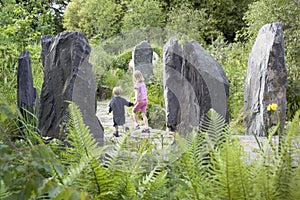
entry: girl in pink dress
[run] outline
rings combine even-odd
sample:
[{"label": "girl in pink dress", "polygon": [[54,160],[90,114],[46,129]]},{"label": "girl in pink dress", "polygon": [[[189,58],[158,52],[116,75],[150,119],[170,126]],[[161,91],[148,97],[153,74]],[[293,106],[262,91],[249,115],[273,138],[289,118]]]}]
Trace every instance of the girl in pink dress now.
[{"label": "girl in pink dress", "polygon": [[133,78],[135,95],[135,104],[132,111],[133,115],[133,119],[135,124],[135,129],[139,129],[140,128],[139,125],[137,113],[139,111],[141,111],[142,119],[143,117],[144,126],[145,126],[143,130],[141,131],[144,132],[149,133],[150,131],[148,124],[148,120],[146,114],[147,104],[148,106],[147,90],[146,85],[145,85],[143,76],[141,72],[137,70],[135,70],[133,74]]}]

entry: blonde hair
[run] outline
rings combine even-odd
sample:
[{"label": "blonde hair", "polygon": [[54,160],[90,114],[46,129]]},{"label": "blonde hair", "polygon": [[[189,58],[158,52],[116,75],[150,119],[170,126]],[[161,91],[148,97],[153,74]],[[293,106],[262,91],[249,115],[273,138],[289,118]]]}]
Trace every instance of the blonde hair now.
[{"label": "blonde hair", "polygon": [[122,88],[119,86],[115,87],[113,89],[113,94],[116,96],[120,96],[122,92]]},{"label": "blonde hair", "polygon": [[142,74],[139,70],[135,70],[133,74],[133,81],[136,82],[143,82],[144,80],[144,78]]}]

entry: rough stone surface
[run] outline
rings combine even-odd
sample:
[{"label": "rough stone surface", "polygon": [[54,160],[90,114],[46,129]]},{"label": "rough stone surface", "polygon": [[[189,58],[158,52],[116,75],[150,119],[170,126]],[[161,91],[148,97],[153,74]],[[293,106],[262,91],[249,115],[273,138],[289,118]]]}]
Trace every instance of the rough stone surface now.
[{"label": "rough stone surface", "polygon": [[181,72],[183,59],[182,56],[182,51],[181,47],[178,43],[178,40],[172,36],[164,46],[163,52],[164,68],[163,74],[164,94],[166,113],[166,127],[171,131],[177,130],[177,126],[180,121],[180,107],[178,99],[180,99],[181,92],[182,82]]},{"label": "rough stone surface", "polygon": [[33,85],[33,78],[32,73],[30,56],[29,51],[23,51],[20,55],[18,59],[17,80],[17,101],[18,107],[23,117],[29,119],[33,118],[31,116],[27,111],[31,112],[30,113],[37,114],[39,106],[38,97],[36,89]]},{"label": "rough stone surface", "polygon": [[153,76],[153,62],[152,64],[153,56],[153,50],[150,45],[147,41],[142,41],[139,45],[135,46],[132,56],[133,60],[134,67],[132,68],[135,70],[140,70],[144,77],[146,82],[150,79],[151,76]]},{"label": "rough stone surface", "polygon": [[[71,101],[77,104],[81,110],[84,122],[89,128],[99,145],[103,145],[103,128],[100,122],[96,116],[96,85],[91,65],[88,61],[91,49],[84,35],[80,33],[72,31],[68,32],[66,31],[58,34],[50,45],[46,44],[42,44],[43,50],[45,56],[44,63],[44,81],[41,94],[41,105],[39,121],[39,128],[43,136],[46,136],[63,139],[65,138],[64,128],[64,124],[67,120],[68,112],[67,108],[69,103],[65,101]],[[42,42],[52,41],[48,39],[46,40],[42,40]]]},{"label": "rough stone surface", "polygon": [[[244,99],[244,118],[247,134],[255,134],[259,136],[265,136],[266,130],[281,121],[281,130],[285,124],[286,112],[286,103],[287,71],[285,66],[284,55],[284,42],[281,23],[274,23],[272,24],[267,24],[262,27],[259,32],[248,61],[247,72],[247,77],[245,82]],[[273,112],[267,112],[267,106],[274,103],[278,105],[277,111]]]},{"label": "rough stone surface", "polygon": [[[227,101],[229,94],[229,85],[224,71],[218,62],[204,50],[200,44],[196,42],[184,42],[182,46],[182,64],[181,71],[179,66],[181,61],[179,58],[180,51],[173,37],[164,47],[165,79],[165,90],[171,90],[174,95],[165,95],[165,101],[168,106],[167,113],[173,113],[172,109],[177,109],[178,116],[177,129],[181,135],[185,135],[191,131],[200,124],[201,120],[205,117],[207,112],[212,108],[221,115],[228,121],[228,110]],[[172,54],[177,57],[174,62],[170,60]],[[177,98],[179,105],[179,110],[178,105],[173,98]],[[176,118],[176,111],[171,115]],[[171,119],[167,124],[174,123]],[[176,52],[175,55],[171,52]]]},{"label": "rough stone surface", "polygon": [[45,56],[46,58],[48,51],[49,53],[49,49],[54,40],[54,38],[50,35],[46,35],[42,36],[41,40],[41,44],[42,48],[41,55],[42,65],[45,66]]}]

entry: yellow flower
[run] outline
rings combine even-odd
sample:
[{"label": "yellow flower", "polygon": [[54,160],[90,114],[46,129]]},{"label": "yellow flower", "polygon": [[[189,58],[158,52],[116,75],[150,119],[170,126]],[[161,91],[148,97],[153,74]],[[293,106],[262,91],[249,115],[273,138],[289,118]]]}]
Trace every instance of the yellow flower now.
[{"label": "yellow flower", "polygon": [[267,111],[272,111],[270,110],[275,111],[276,111],[276,110],[278,106],[276,103],[272,103],[274,104],[269,104],[267,107]]},{"label": "yellow flower", "polygon": [[271,108],[273,111],[277,111],[276,110],[278,106],[278,105],[274,103],[275,104],[271,104]]}]

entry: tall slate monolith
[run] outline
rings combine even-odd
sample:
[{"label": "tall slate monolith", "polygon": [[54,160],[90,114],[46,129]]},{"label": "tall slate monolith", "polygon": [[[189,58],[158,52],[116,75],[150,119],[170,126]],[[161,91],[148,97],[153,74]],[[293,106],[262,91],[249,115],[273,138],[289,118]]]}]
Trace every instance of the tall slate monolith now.
[{"label": "tall slate monolith", "polygon": [[[258,136],[265,136],[270,127],[276,124],[281,123],[280,127],[281,131],[285,123],[286,113],[286,103],[287,71],[285,66],[284,53],[284,41],[281,23],[277,22],[278,23],[266,24],[260,29],[248,60],[247,73],[247,77],[245,82],[244,99],[244,119],[246,130],[246,134],[254,134]],[[272,104],[278,104],[276,111],[268,111],[267,107]]]},{"label": "tall slate monolith", "polygon": [[182,89],[178,89],[182,87],[182,77],[181,72],[183,59],[182,56],[182,51],[181,47],[178,43],[178,41],[174,36],[168,40],[168,42],[164,45],[163,52],[164,69],[163,73],[164,95],[165,102],[166,116],[166,124],[167,128],[171,131],[177,131],[177,126],[180,122],[180,107],[179,100],[181,95]]},{"label": "tall slate monolith", "polygon": [[134,66],[133,70],[140,70],[143,75],[145,79],[146,84],[153,75],[153,62],[152,64],[153,56],[153,50],[150,44],[146,41],[142,41],[141,43],[136,46],[135,47],[132,53],[132,55]]},{"label": "tall slate monolith", "polygon": [[[166,110],[167,115],[172,113],[173,119],[167,116],[167,125],[170,124],[178,130],[180,135],[184,136],[191,132],[194,128],[199,127],[201,121],[206,115],[208,111],[212,108],[218,113],[223,116],[226,121],[228,121],[228,108],[227,101],[229,94],[229,84],[227,80],[226,75],[220,64],[197,42],[184,42],[182,46],[182,51],[175,38],[171,38],[164,47],[164,70],[165,102],[167,106]],[[173,118],[177,119],[177,123],[174,123]],[[174,94],[168,94],[169,90]],[[177,100],[179,104],[178,108]]]},{"label": "tall slate monolith", "polygon": [[44,59],[44,81],[41,94],[41,105],[39,121],[39,128],[41,131],[43,136],[46,136],[63,139],[65,138],[64,125],[68,117],[68,101],[71,101],[77,104],[81,110],[84,122],[89,128],[99,145],[103,145],[103,128],[96,115],[96,85],[89,58],[91,48],[87,40],[84,35],[78,32],[70,31],[65,31],[58,34],[53,40],[47,36],[42,40],[42,44]]},{"label": "tall slate monolith", "polygon": [[[28,120],[28,124],[33,119],[33,115],[38,115],[39,103],[37,92],[36,89],[33,85],[33,80],[31,64],[30,55],[29,51],[22,51],[18,59],[17,80],[17,101],[18,107],[22,116],[24,120]],[[22,127],[22,122],[20,124]]]}]

